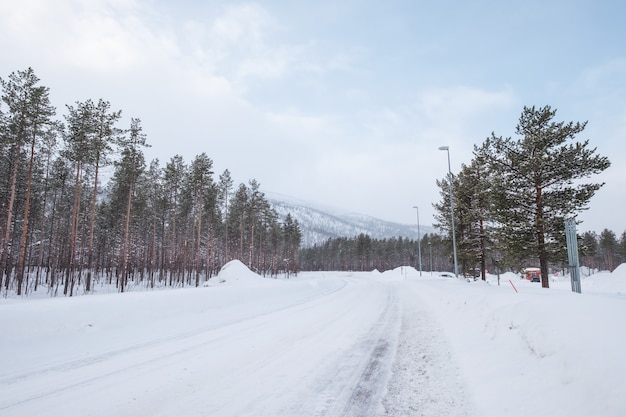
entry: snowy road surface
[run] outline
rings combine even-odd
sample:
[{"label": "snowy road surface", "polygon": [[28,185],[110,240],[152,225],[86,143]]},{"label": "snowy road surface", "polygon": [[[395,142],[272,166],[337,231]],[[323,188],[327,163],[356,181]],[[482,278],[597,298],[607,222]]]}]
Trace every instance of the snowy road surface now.
[{"label": "snowy road surface", "polygon": [[319,274],[306,279],[276,280],[203,288],[21,301],[7,301],[0,320],[12,322],[0,348],[3,365],[0,370],[0,414],[4,416],[186,416],[473,416],[463,381],[446,346],[444,336],[419,299],[414,286],[401,275],[391,279],[374,274]]}]

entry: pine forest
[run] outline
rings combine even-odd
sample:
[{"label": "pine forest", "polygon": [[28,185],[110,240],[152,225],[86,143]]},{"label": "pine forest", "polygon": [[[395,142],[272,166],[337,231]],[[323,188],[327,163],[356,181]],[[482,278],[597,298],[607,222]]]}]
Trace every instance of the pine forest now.
[{"label": "pine forest", "polygon": [[[132,118],[129,126],[120,126],[122,113],[105,100],[77,102],[67,106],[61,118],[50,103],[49,88],[42,85],[30,67],[1,79],[2,99],[0,107],[0,287],[5,294],[9,291],[21,296],[44,287],[51,295],[63,294],[69,296],[82,292],[91,292],[97,284],[115,285],[121,293],[131,286],[197,286],[217,273],[224,264],[238,258],[254,271],[264,275],[290,274],[298,271],[298,252],[301,236],[298,223],[289,216],[281,222],[254,179],[235,188],[228,169],[215,178],[212,160],[203,152],[188,163],[178,154],[162,165],[159,160],[145,161],[144,152],[149,143],[139,118]],[[102,172],[113,172],[103,185]]]}]

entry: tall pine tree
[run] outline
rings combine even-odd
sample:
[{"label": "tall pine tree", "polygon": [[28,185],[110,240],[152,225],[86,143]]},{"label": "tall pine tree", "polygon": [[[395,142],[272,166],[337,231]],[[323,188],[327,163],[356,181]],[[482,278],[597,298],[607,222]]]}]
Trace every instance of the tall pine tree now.
[{"label": "tall pine tree", "polygon": [[54,107],[50,104],[48,87],[38,86],[39,80],[31,67],[26,70],[15,72],[9,75],[8,80],[0,79],[0,83],[2,87],[2,100],[9,110],[2,117],[3,146],[9,150],[11,166],[8,199],[4,213],[4,235],[1,242],[0,253],[0,286],[1,288],[3,275],[7,275],[7,289],[10,277],[8,271],[10,244],[12,237],[11,233],[17,232],[12,219],[13,215],[16,195],[18,175],[23,148],[29,144],[28,168],[23,218],[22,219],[17,270],[18,288],[18,296],[21,292],[30,205],[33,167],[35,155],[35,147],[40,140],[46,127],[52,124],[51,118],[55,113]]},{"label": "tall pine tree", "polygon": [[480,147],[475,147],[475,154],[488,164],[493,176],[493,187],[494,217],[499,226],[501,239],[509,250],[527,259],[538,259],[542,277],[542,286],[548,288],[548,262],[564,260],[565,254],[564,220],[572,217],[586,208],[592,196],[604,184],[600,183],[585,183],[581,181],[608,168],[610,163],[607,158],[596,154],[596,148],[590,149],[588,140],[581,142],[575,141],[576,136],[584,130],[587,122],[554,122],[556,111],[547,106],[540,108],[524,107],[516,129],[517,139],[498,137],[493,133]]}]

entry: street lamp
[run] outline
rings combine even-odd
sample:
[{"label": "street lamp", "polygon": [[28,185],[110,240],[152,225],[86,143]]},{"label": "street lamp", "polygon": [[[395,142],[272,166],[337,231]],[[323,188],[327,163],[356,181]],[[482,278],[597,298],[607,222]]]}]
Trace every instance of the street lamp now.
[{"label": "street lamp", "polygon": [[418,242],[418,252],[419,266],[420,276],[422,276],[422,266],[421,251],[420,232],[419,213],[419,209],[417,206],[413,206],[417,211],[417,222]]},{"label": "street lamp", "polygon": [[454,270],[455,275],[458,279],[458,268],[457,257],[456,242],[455,233],[454,210],[454,203],[452,182],[452,178],[453,178],[450,165],[450,159],[449,146],[441,146],[437,149],[442,150],[446,150],[448,158],[449,178],[449,189],[451,212],[451,222],[452,230],[453,248]]}]

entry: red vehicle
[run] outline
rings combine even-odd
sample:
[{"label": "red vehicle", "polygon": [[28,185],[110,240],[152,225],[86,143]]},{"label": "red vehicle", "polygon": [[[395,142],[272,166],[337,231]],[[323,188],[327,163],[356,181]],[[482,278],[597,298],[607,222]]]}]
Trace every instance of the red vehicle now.
[{"label": "red vehicle", "polygon": [[540,268],[531,267],[529,268],[524,268],[523,273],[525,278],[532,282],[540,282],[541,280],[541,275]]}]

